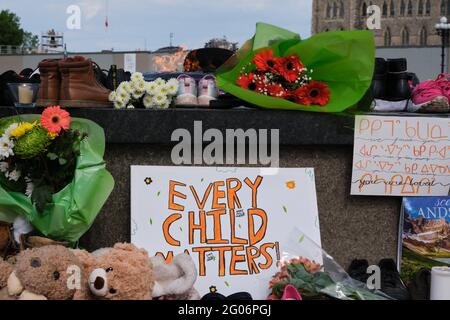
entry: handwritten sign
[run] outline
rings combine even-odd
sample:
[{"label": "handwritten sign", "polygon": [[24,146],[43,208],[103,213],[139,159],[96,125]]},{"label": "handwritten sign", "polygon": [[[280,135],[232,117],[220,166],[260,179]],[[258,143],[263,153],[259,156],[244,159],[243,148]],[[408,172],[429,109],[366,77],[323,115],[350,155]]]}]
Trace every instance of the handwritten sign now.
[{"label": "handwritten sign", "polygon": [[406,196],[444,196],[448,195],[450,183],[450,118],[422,117],[395,117],[373,116],[357,116],[355,121],[355,135],[352,182],[351,191],[352,195]]},{"label": "handwritten sign", "polygon": [[243,291],[250,292],[255,299],[266,299],[268,294],[268,283],[277,270],[276,265],[283,255],[284,246],[289,242],[288,235],[295,227],[301,230],[320,246],[320,233],[315,186],[314,169],[279,169],[274,175],[266,175],[258,168],[175,167],[131,166],[131,209],[132,223],[131,228],[132,242],[138,246],[147,249],[151,255],[161,255],[169,262],[174,255],[184,252],[189,253],[196,263],[199,277],[196,286],[201,295],[208,293],[211,287],[215,287],[221,294],[228,295]]}]

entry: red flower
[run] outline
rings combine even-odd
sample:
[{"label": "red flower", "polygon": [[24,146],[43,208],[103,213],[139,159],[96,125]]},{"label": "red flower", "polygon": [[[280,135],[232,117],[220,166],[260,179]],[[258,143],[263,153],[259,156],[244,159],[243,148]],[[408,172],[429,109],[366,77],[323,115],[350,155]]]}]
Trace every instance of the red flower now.
[{"label": "red flower", "polygon": [[280,85],[278,84],[271,84],[267,86],[267,91],[270,96],[278,98],[285,98],[287,94],[286,90]]},{"label": "red flower", "polygon": [[257,88],[256,80],[255,78],[255,74],[251,72],[250,73],[246,75],[242,73],[236,81],[237,84],[241,87],[248,90],[255,91]]},{"label": "red flower", "polygon": [[253,59],[253,63],[255,64],[258,71],[262,71],[263,72],[271,70],[274,70],[275,67],[279,58],[274,58],[273,56],[274,52],[272,50],[268,49],[267,50],[263,50],[256,54]]},{"label": "red flower", "polygon": [[331,93],[328,87],[324,82],[320,81],[316,81],[312,80],[307,86],[308,97],[311,101],[312,104],[320,105],[321,106],[325,106],[329,101]]},{"label": "red flower", "polygon": [[60,108],[60,106],[50,106],[45,109],[42,113],[40,121],[43,128],[47,129],[49,133],[58,134],[62,129],[67,131],[70,127],[71,119],[70,114],[66,111]]},{"label": "red flower", "polygon": [[298,88],[286,98],[289,100],[305,106],[310,106],[312,102],[311,101],[308,95],[308,89],[306,85],[305,85]]},{"label": "red flower", "polygon": [[289,55],[291,56],[284,57],[278,60],[277,63],[276,68],[277,72],[281,75],[289,82],[293,82],[297,80],[301,74],[304,67],[304,64],[300,61],[298,56],[296,55]]}]

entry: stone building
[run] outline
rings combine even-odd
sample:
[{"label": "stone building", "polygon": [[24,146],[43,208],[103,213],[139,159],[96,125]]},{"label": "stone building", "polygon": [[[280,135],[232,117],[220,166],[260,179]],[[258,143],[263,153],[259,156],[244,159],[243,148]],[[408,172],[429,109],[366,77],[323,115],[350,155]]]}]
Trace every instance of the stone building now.
[{"label": "stone building", "polygon": [[381,29],[374,30],[377,47],[422,47],[437,46],[441,44],[441,38],[437,34],[435,28],[435,24],[439,22],[440,17],[445,16],[450,17],[450,0],[313,0],[312,31],[313,34],[321,32],[340,30],[363,29],[367,29],[367,8],[371,5],[377,5],[381,11]]}]

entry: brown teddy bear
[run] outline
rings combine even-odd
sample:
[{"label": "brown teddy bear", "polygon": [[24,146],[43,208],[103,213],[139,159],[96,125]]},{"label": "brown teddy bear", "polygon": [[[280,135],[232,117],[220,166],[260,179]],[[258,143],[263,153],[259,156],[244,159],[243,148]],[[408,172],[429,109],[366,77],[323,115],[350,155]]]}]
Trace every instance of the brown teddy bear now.
[{"label": "brown teddy bear", "polygon": [[9,263],[5,261],[0,258],[0,300],[10,300],[10,297],[8,293],[7,282],[9,277],[13,271],[13,266]]},{"label": "brown teddy bear", "polygon": [[67,300],[72,299],[76,291],[76,284],[82,283],[82,263],[74,253],[69,249],[65,247],[57,245],[52,245],[22,251],[17,257],[13,272],[10,275],[8,279],[8,291],[10,296],[23,300]]},{"label": "brown teddy bear", "polygon": [[74,299],[79,300],[93,299],[110,300],[151,300],[154,283],[152,267],[148,254],[145,250],[139,249],[131,244],[124,244],[120,243],[111,248],[101,249],[91,254],[85,251],[75,250],[74,252],[83,263],[87,281],[81,290],[75,294]]}]

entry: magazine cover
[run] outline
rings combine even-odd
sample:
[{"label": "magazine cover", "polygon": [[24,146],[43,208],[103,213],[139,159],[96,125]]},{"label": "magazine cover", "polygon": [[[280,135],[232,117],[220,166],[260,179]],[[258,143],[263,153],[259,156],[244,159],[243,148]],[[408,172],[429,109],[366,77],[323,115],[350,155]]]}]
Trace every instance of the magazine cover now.
[{"label": "magazine cover", "polygon": [[399,266],[403,280],[408,283],[417,271],[423,268],[431,269],[436,266],[450,266],[450,197],[423,197],[403,198],[402,212],[400,220],[399,247]]}]

